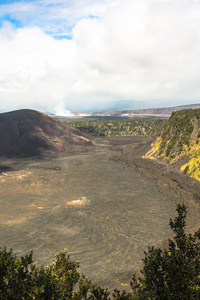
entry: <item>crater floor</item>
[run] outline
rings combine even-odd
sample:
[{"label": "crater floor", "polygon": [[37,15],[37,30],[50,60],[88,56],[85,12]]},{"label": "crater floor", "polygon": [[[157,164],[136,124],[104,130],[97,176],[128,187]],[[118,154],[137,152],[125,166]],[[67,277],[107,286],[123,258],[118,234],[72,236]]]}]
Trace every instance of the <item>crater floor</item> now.
[{"label": "crater floor", "polygon": [[[9,159],[3,162],[13,168],[9,171],[1,173],[0,178],[0,241],[2,247],[12,248],[19,255],[24,255],[33,250],[33,258],[35,263],[47,265],[51,263],[56,253],[66,247],[72,259],[80,262],[80,272],[84,274],[94,282],[104,287],[124,289],[128,288],[132,273],[140,267],[147,247],[153,245],[162,245],[171,234],[169,227],[169,219],[175,216],[176,203],[180,202],[181,198],[171,199],[170,190],[166,193],[158,188],[154,180],[137,171],[125,163],[118,163],[111,158],[117,155],[121,156],[121,146],[89,147],[84,151],[65,156],[36,159],[17,160]],[[193,203],[192,209],[196,211],[192,218],[195,223],[199,219],[199,203]]]}]

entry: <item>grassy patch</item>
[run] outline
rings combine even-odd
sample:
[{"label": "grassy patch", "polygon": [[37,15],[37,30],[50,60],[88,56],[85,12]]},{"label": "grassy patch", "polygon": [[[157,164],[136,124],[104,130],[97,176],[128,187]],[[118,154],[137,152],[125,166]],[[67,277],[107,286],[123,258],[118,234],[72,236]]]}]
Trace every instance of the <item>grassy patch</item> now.
[{"label": "grassy patch", "polygon": [[189,162],[181,167],[181,171],[185,174],[190,174],[190,176],[195,178],[199,180],[200,180],[200,153],[197,154],[189,160]]}]

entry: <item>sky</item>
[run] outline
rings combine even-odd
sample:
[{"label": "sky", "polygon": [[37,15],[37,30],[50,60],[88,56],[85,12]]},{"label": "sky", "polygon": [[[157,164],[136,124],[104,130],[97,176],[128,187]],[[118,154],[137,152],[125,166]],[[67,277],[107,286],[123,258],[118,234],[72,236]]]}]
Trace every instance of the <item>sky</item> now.
[{"label": "sky", "polygon": [[83,111],[117,109],[132,109],[173,106],[200,103],[200,0],[23,0],[0,0],[0,112],[4,112],[18,109],[27,108],[48,112],[67,115],[74,111]]}]

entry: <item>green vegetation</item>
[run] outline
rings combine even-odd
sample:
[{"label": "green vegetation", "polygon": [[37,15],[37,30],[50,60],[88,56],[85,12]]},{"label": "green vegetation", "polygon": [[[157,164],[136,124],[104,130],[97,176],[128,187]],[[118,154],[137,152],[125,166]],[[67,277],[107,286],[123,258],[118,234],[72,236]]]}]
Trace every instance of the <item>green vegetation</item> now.
[{"label": "green vegetation", "polygon": [[[178,204],[177,209],[178,216],[174,220],[170,220],[170,226],[174,233],[174,240],[169,239],[168,245],[168,249],[161,250],[160,248],[149,247],[145,254],[143,261],[144,265],[141,271],[142,277],[138,277],[134,274],[130,283],[131,287],[131,292],[115,290],[111,297],[116,300],[165,300],[184,300],[200,299],[200,230],[193,234],[186,234],[185,231],[187,211],[185,205]],[[48,300],[52,299],[59,300],[107,300],[111,299],[109,291],[91,283],[83,274],[81,277],[77,270],[79,264],[73,261],[66,254],[66,250],[58,253],[53,263],[47,267],[36,267],[32,262],[32,254],[19,258],[14,254],[12,250],[8,251],[5,248],[0,250],[0,299],[44,299]]]},{"label": "green vegetation", "polygon": [[[196,155],[189,160],[189,162],[181,167],[181,172],[182,170],[184,174],[188,174],[193,177],[199,180],[200,180],[200,152],[198,149],[198,154],[196,150]],[[191,152],[194,153],[195,153],[195,151]]]},{"label": "green vegetation", "polygon": [[127,120],[112,120],[106,121],[102,120],[94,121],[89,120],[73,121],[67,121],[66,123],[71,126],[85,133],[90,134],[96,137],[105,136],[128,136],[135,135],[148,136],[153,134],[159,131],[167,121],[166,119],[129,119]]},{"label": "green vegetation", "polygon": [[186,208],[184,204],[182,205],[178,204],[177,209],[178,215],[174,220],[170,220],[170,226],[174,233],[174,240],[169,239],[168,248],[163,251],[159,248],[149,247],[148,251],[145,253],[144,266],[142,271],[143,277],[138,279],[134,276],[131,284],[134,291],[135,290],[138,297],[137,299],[162,299],[179,300],[200,299],[200,230],[199,230],[193,234],[185,234],[186,218]]},{"label": "green vegetation", "polygon": [[[108,299],[109,292],[105,289],[105,290],[92,283],[83,276],[81,276],[77,270],[79,264],[71,260],[69,255],[66,254],[66,250],[62,251],[56,255],[55,261],[49,267],[36,267],[32,262],[32,253],[24,257],[19,258],[13,253],[12,249],[8,252],[5,247],[4,249],[0,249],[0,299],[22,299],[26,300],[30,299],[49,300],[53,299],[57,300],[86,299]],[[79,287],[76,292],[74,291],[77,283],[79,283]]]},{"label": "green vegetation", "polygon": [[163,129],[163,131],[160,137],[161,137],[161,142],[159,148],[159,155],[163,154],[165,152],[166,157],[169,157],[175,145],[176,145],[179,156],[180,155],[184,149],[184,146],[190,147],[190,137],[194,129],[194,125],[193,123],[194,119],[199,119],[200,117],[200,109],[193,110],[191,109],[186,109],[188,110],[183,110],[175,112],[173,112],[169,120],[165,125]]},{"label": "green vegetation", "polygon": [[182,158],[183,156],[187,157],[189,161],[181,167],[181,171],[185,174],[189,174],[190,176],[200,180],[200,170],[199,166],[200,162],[200,115],[200,109],[188,109],[174,112],[173,112],[170,118],[166,124],[165,124],[161,133],[158,137],[156,141],[152,145],[152,149],[144,157],[156,159],[154,158],[165,159],[169,163],[175,162]]}]

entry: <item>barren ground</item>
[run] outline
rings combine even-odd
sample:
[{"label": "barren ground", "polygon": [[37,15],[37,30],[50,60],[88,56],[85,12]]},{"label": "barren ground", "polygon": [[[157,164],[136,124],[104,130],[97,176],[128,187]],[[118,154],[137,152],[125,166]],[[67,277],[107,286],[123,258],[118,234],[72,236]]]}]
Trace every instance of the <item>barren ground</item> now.
[{"label": "barren ground", "polygon": [[166,244],[166,240],[171,234],[169,227],[169,219],[175,216],[176,204],[184,201],[188,207],[188,230],[193,231],[200,227],[199,209],[200,183],[165,166],[149,160],[145,160],[140,158],[146,147],[143,139],[135,137],[125,138],[98,139],[98,144],[104,146],[77,148],[69,154],[57,157],[50,157],[30,159],[1,159],[2,164],[11,168],[9,169],[3,168],[0,177],[0,243],[2,247],[12,248],[19,255],[28,254],[32,249],[34,262],[46,265],[50,263],[58,251],[66,248],[73,259],[80,262],[80,271],[87,275],[92,281],[104,287],[124,289],[128,287],[131,274],[141,266],[141,261],[144,256],[143,251],[149,246],[154,245],[161,246]]}]

